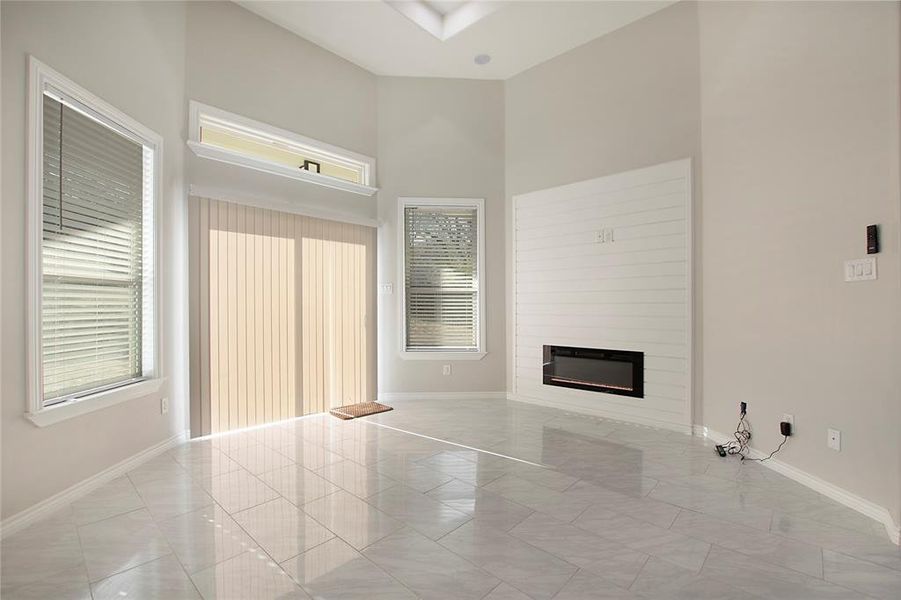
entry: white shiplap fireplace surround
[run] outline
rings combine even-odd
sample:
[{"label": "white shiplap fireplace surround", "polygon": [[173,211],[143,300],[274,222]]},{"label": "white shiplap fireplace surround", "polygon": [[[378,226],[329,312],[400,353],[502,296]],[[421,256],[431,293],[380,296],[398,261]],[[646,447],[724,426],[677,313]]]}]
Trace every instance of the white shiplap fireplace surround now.
[{"label": "white shiplap fireplace surround", "polygon": [[[687,432],[691,432],[692,334],[692,198],[691,159],[685,159],[513,197],[514,322],[513,327],[513,397],[518,400]],[[542,384],[542,348],[545,344],[644,352],[644,398],[637,398]]]}]

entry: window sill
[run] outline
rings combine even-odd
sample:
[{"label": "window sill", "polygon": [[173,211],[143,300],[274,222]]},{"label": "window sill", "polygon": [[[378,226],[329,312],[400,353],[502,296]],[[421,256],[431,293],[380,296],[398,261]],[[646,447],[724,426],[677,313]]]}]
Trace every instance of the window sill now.
[{"label": "window sill", "polygon": [[164,377],[142,381],[118,388],[104,391],[82,398],[70,400],[38,411],[25,413],[25,417],[38,427],[44,427],[89,413],[107,408],[114,405],[153,394],[159,391],[165,382]]},{"label": "window sill", "polygon": [[399,354],[402,359],[407,360],[427,360],[460,361],[474,361],[483,359],[488,353],[484,352],[456,351],[458,352],[448,351],[413,351],[401,350]]},{"label": "window sill", "polygon": [[372,196],[379,190],[375,187],[359,184],[333,177],[286,166],[276,163],[243,155],[223,149],[209,146],[189,139],[187,143],[190,149],[199,157],[248,168],[268,173],[353,193],[366,196]]}]

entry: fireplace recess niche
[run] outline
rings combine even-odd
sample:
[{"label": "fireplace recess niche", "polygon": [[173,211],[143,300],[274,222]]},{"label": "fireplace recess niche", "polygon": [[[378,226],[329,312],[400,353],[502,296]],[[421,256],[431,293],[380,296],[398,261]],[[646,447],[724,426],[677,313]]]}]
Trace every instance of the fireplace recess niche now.
[{"label": "fireplace recess niche", "polygon": [[543,350],[543,384],[552,385],[633,397],[644,398],[644,353],[640,352],[616,350],[544,345]]}]

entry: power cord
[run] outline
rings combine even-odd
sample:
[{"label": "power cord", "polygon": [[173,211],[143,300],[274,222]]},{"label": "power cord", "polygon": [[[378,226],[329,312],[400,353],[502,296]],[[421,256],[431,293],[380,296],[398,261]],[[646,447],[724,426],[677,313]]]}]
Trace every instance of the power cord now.
[{"label": "power cord", "polygon": [[788,437],[792,434],[791,422],[780,422],[780,431],[783,435],[783,440],[776,449],[767,456],[763,458],[749,458],[746,454],[750,451],[749,444],[751,437],[751,431],[748,423],[746,420],[747,404],[743,401],[740,405],[740,417],[733,435],[735,439],[724,444],[716,446],[717,452],[723,457],[730,455],[736,455],[740,456],[742,461],[746,461],[763,462],[769,460],[779,452],[787,441]]}]

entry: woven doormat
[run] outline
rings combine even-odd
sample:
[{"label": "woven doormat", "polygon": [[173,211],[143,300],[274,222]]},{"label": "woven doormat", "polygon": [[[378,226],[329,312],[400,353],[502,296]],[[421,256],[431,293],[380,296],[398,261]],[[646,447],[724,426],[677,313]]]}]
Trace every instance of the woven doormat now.
[{"label": "woven doormat", "polygon": [[334,408],[329,411],[331,415],[343,420],[347,420],[394,410],[389,406],[375,402],[365,402]]}]

